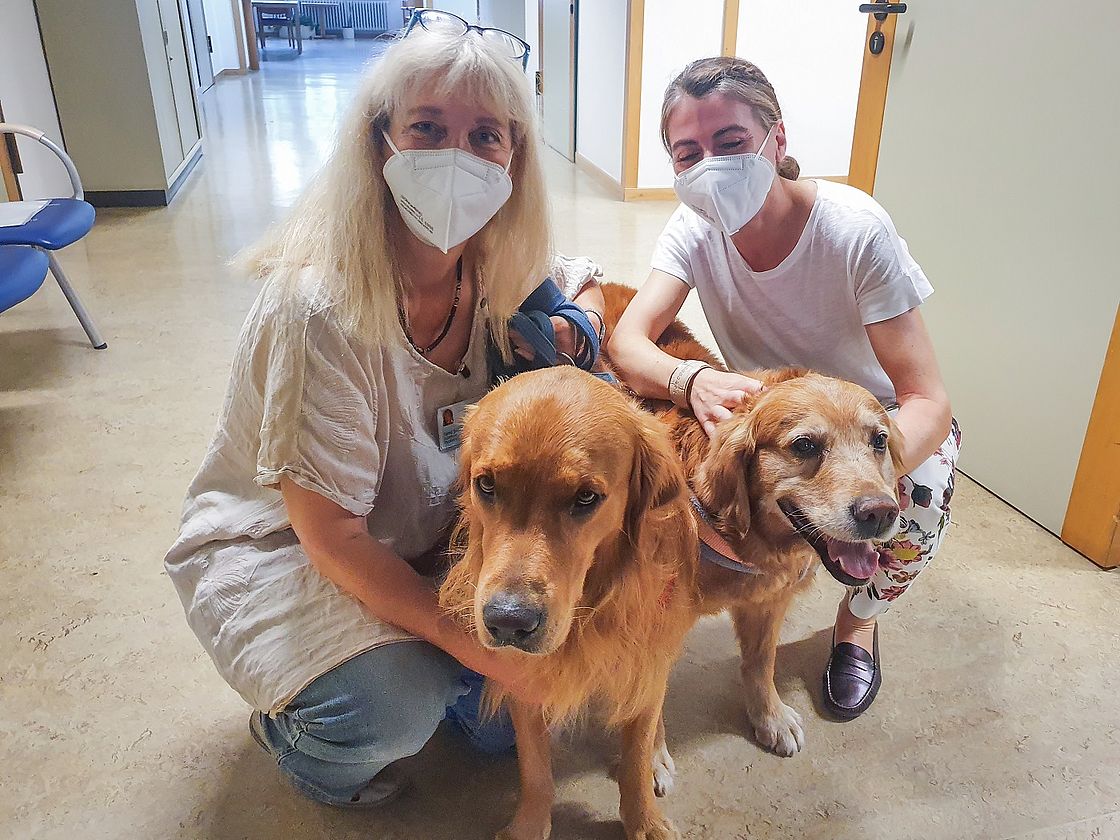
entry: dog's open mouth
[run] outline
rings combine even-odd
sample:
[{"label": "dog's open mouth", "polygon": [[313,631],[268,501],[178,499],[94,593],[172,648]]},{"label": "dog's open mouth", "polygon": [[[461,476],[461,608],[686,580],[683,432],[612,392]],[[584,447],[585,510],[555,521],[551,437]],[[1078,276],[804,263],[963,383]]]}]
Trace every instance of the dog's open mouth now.
[{"label": "dog's open mouth", "polygon": [[829,573],[841,583],[850,586],[865,585],[878,570],[878,551],[873,542],[869,541],[850,542],[834,539],[823,533],[801,510],[791,503],[783,500],[778,505],[796,532],[815,549]]}]

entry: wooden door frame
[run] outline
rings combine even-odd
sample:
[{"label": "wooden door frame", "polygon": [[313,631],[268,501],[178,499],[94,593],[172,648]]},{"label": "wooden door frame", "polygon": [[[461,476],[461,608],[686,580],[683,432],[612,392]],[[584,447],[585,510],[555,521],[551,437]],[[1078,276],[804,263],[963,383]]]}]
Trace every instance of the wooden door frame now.
[{"label": "wooden door frame", "polygon": [[880,29],[885,37],[884,47],[880,55],[872,55],[867,44],[878,23],[870,13],[863,50],[863,61],[856,110],[855,122],[847,182],[869,194],[873,194],[885,110],[886,100],[898,18],[898,14],[889,14]]},{"label": "wooden door frame", "polygon": [[1062,540],[1104,569],[1120,567],[1120,308],[1118,310],[1100,378],[1061,533]]},{"label": "wooden door frame", "polygon": [[246,51],[245,59],[248,71],[260,71],[260,59],[255,22],[255,15],[252,5],[252,0],[240,0],[241,10],[241,16],[244,38],[244,47]]},{"label": "wooden door frame", "polygon": [[[22,194],[20,184],[18,180],[16,166],[9,152],[9,138],[13,138],[10,142],[14,143],[14,135],[0,135],[0,182],[4,186],[0,191],[0,201],[22,201]],[[0,106],[0,122],[4,121],[3,110]]]},{"label": "wooden door frame", "polygon": [[632,198],[637,192],[643,62],[645,7],[645,0],[628,0],[625,55],[624,107],[622,140],[623,150],[622,173],[622,190],[624,200]]},{"label": "wooden door frame", "polygon": [[4,186],[3,195],[0,195],[0,200],[7,201],[17,201],[21,200],[19,184],[8,150],[7,143],[0,137],[0,172]]}]

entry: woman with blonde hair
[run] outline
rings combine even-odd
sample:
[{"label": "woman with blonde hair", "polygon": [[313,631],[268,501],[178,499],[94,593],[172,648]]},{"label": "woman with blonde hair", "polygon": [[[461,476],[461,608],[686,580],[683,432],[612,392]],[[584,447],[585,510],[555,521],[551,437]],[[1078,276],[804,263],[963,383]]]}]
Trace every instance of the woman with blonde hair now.
[{"label": "woman with blonde hair", "polygon": [[[900,534],[880,548],[877,565],[860,578],[851,575],[851,588],[838,608],[831,655],[823,675],[824,704],[835,717],[848,721],[866,711],[882,682],[876,618],[904,593],[936,554],[948,525],[953,473],[960,437],[919,307],[933,289],[884,209],[868,195],[847,185],[799,179],[797,162],[787,155],[786,129],[773,87],[756,65],[735,56],[694,61],[667,87],[662,110],[662,138],[676,171],[675,190],[682,203],[662,231],[653,256],[651,274],[622,317],[610,341],[610,356],[626,381],[640,393],[691,408],[711,436],[745,396],[761,389],[757,380],[663,353],[654,343],[695,288],[722,354],[733,371],[801,365],[863,385],[888,407],[901,434]],[[828,456],[826,441],[802,437],[790,449],[812,471]],[[791,752],[802,744],[799,719],[793,710],[783,709],[789,731],[782,739]]]},{"label": "woman with blonde hair", "polygon": [[429,574],[455,512],[453,495],[461,411],[486,391],[494,364],[509,365],[514,357],[507,325],[531,291],[549,310],[535,321],[563,352],[589,366],[598,338],[581,311],[538,288],[550,269],[549,224],[532,95],[520,60],[528,47],[514,37],[433,12],[417,14],[416,24],[369,69],[340,131],[335,151],[285,221],[245,256],[265,284],[243,327],[216,435],[188,492],[179,537],[164,560],[192,627],[224,679],[254,707],[249,729],[289,781],[309,797],[334,805],[365,808],[385,802],[401,788],[393,762],[418,751],[447,716],[485,749],[511,746],[513,733],[499,720],[482,726],[476,716],[482,675],[501,681],[518,694],[518,673],[441,613]]}]

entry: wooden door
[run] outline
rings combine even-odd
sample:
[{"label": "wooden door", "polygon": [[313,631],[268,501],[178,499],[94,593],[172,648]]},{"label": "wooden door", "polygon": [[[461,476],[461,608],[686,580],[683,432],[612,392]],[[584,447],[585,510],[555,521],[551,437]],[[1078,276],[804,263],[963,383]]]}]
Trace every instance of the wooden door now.
[{"label": "wooden door", "polygon": [[1110,0],[1087,0],[1078,10],[1079,19],[1093,24],[1078,27],[1076,39],[1054,37],[1060,22],[1047,8],[1005,0],[913,0],[887,38],[893,47],[878,154],[868,156],[875,197],[885,206],[938,291],[923,308],[965,438],[961,470],[1054,533],[1064,533],[1068,507],[1095,525],[1074,530],[1097,535],[1083,545],[1106,546],[1098,561],[1115,560],[1114,523],[1120,503],[1120,486],[1098,458],[1115,457],[1120,374],[1104,364],[1120,300],[1112,243],[1115,236],[1115,195],[1120,188],[1120,114],[1115,106],[1115,79],[1120,77],[1120,55],[1112,43],[1120,25],[1120,8]]},{"label": "wooden door", "polygon": [[573,0],[540,0],[540,81],[538,88],[541,94],[542,132],[547,144],[568,159],[574,161],[575,147],[575,128],[576,54],[575,47],[577,3]]}]

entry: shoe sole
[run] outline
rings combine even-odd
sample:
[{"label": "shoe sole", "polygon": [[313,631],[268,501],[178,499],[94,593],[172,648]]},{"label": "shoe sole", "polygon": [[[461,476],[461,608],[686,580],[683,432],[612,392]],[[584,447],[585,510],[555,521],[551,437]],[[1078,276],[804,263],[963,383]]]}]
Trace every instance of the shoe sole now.
[{"label": "shoe sole", "polygon": [[822,703],[826,710],[834,717],[844,722],[854,720],[868,710],[876,698],[881,686],[881,670],[877,663],[874,678],[866,696],[857,707],[844,707],[837,704],[830,698],[828,672],[827,666],[822,681]]}]

